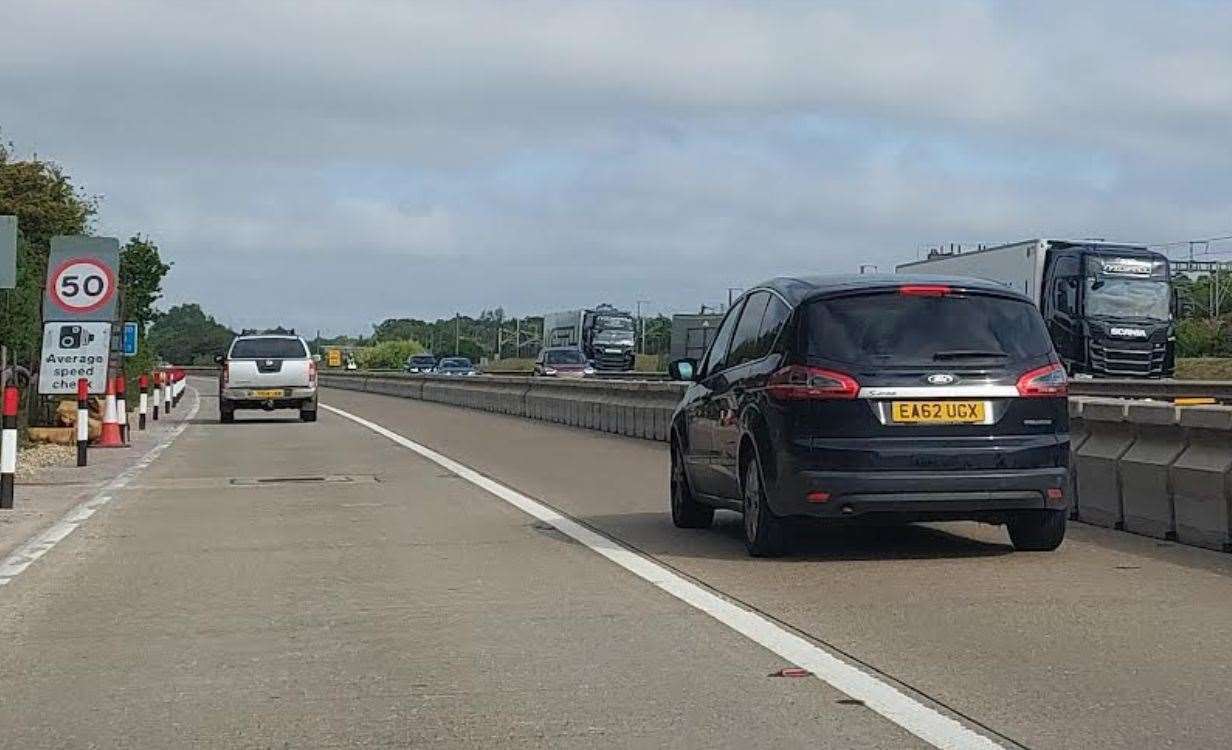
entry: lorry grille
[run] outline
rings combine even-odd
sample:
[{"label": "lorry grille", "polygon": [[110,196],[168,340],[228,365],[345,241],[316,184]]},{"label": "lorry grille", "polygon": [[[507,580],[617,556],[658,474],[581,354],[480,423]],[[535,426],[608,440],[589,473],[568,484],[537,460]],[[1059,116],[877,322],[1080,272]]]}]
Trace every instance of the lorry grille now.
[{"label": "lorry grille", "polygon": [[1090,358],[1092,370],[1096,373],[1118,376],[1145,377],[1162,377],[1166,352],[1166,345],[1162,344],[1127,342],[1112,340],[1104,341],[1092,340],[1090,344]]},{"label": "lorry grille", "polygon": [[624,354],[614,354],[600,353],[595,360],[595,365],[596,369],[605,370],[626,370],[627,356]]}]

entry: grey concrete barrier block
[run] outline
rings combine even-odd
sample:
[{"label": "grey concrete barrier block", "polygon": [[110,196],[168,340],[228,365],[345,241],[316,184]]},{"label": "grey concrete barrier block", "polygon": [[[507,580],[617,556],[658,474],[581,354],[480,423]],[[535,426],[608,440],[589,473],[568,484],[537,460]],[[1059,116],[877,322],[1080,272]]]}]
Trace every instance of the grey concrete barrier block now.
[{"label": "grey concrete barrier block", "polygon": [[1079,518],[1085,522],[1107,527],[1121,528],[1123,522],[1123,510],[1118,462],[1135,441],[1135,427],[1125,420],[1125,401],[1091,399],[1081,408],[1090,434],[1076,454],[1077,493],[1080,499]]},{"label": "grey concrete barrier block", "polygon": [[1137,426],[1137,435],[1133,444],[1120,459],[1119,466],[1124,525],[1125,530],[1158,538],[1172,538],[1175,533],[1174,506],[1170,468],[1187,446],[1187,440],[1179,425],[1176,407],[1170,404],[1143,401],[1128,404],[1126,419]]},{"label": "grey concrete barrier block", "polygon": [[1173,464],[1170,471],[1174,499],[1177,539],[1184,543],[1216,549],[1229,550],[1232,497],[1232,406],[1184,407],[1180,413],[1180,423],[1188,438],[1188,445]]},{"label": "grey concrete barrier block", "polygon": [[1070,501],[1070,518],[1079,519],[1081,498],[1078,492],[1077,481],[1077,453],[1089,436],[1085,420],[1082,415],[1082,410],[1084,399],[1078,398],[1071,398],[1069,402],[1070,430],[1070,448],[1069,465],[1070,469],[1067,475],[1067,486],[1066,495]]}]

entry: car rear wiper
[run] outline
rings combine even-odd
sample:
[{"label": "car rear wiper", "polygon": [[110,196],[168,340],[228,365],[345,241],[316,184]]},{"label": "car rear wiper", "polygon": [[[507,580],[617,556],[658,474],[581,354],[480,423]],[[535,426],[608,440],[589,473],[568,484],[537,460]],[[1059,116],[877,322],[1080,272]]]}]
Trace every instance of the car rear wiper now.
[{"label": "car rear wiper", "polygon": [[948,350],[935,353],[932,358],[935,360],[944,360],[968,358],[997,358],[999,359],[1008,358],[1008,354],[1002,351],[986,350]]}]

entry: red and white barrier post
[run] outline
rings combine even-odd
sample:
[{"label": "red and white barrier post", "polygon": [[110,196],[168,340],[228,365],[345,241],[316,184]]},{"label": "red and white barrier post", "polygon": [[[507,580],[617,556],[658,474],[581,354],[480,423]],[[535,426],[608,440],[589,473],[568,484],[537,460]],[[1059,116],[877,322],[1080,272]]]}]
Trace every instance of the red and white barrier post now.
[{"label": "red and white barrier post", "polygon": [[164,391],[164,415],[170,415],[173,405],[173,380],[171,371],[167,371],[163,373]]},{"label": "red and white barrier post", "polygon": [[139,375],[138,383],[139,387],[139,415],[138,428],[142,431],[146,429],[147,425],[148,393],[148,378],[146,374]]},{"label": "red and white barrier post", "polygon": [[17,453],[17,419],[19,400],[19,391],[14,385],[4,388],[2,424],[0,428],[0,509],[12,509],[14,502],[14,490]]},{"label": "red and white barrier post", "polygon": [[159,413],[162,401],[162,383],[161,374],[157,370],[152,373],[153,392],[152,390],[153,400],[153,404],[152,417],[154,421],[158,421],[159,417]]},{"label": "red and white barrier post", "polygon": [[117,407],[117,415],[121,438],[122,442],[126,444],[129,442],[129,429],[126,398],[126,377],[122,374],[116,377]]},{"label": "red and white barrier post", "polygon": [[108,379],[104,415],[101,434],[97,447],[112,448],[125,447],[120,435],[117,413],[116,388],[114,379]]},{"label": "red and white barrier post", "polygon": [[85,378],[79,378],[77,385],[77,411],[76,432],[77,454],[77,466],[82,467],[87,466],[87,454],[89,434],[89,381]]},{"label": "red and white barrier post", "polygon": [[175,405],[178,406],[182,398],[186,385],[185,379],[186,375],[182,370],[177,370],[175,373],[176,382],[175,399]]}]

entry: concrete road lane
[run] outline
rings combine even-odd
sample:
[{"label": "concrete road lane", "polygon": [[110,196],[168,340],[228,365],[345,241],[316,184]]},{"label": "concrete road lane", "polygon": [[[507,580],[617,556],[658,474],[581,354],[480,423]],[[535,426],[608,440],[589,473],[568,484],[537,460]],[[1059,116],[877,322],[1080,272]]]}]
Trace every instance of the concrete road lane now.
[{"label": "concrete road lane", "polygon": [[[918,740],[816,680],[769,677],[787,664],[769,652],[451,474],[359,426],[326,413],[312,426],[281,415],[218,425],[214,404],[207,399],[198,419],[163,456],[102,510],[0,592],[0,746],[9,747],[619,746],[900,748],[920,746]],[[440,426],[465,413],[440,411],[431,416]]]},{"label": "concrete road lane", "polygon": [[662,445],[543,423],[383,396],[328,390],[325,402],[378,422],[557,508],[725,593],[771,615],[1031,748],[1224,747],[1232,720],[1232,565],[1227,556],[1076,524],[1064,546],[1055,554],[1013,553],[1001,529],[974,524],[924,526],[842,533],[815,529],[801,530],[792,556],[779,560],[750,560],[743,551],[737,515],[721,513],[715,530],[691,531],[673,529],[666,511],[667,452]]}]

